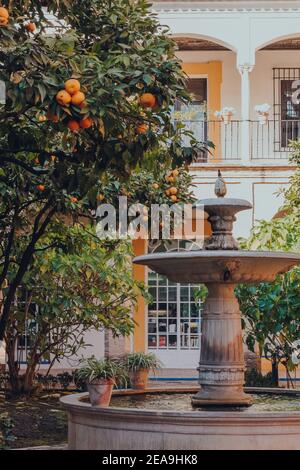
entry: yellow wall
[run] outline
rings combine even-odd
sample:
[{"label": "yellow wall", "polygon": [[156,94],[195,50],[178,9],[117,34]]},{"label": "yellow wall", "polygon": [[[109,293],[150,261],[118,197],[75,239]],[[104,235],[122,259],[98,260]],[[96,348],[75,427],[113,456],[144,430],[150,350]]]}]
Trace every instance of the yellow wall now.
[{"label": "yellow wall", "polygon": [[[137,306],[134,313],[134,319],[137,324],[134,331],[133,340],[133,350],[136,352],[142,352],[146,351],[146,306],[143,297],[140,297],[138,300]],[[138,239],[133,241],[133,247],[134,255],[137,256],[147,253],[147,241],[142,239]],[[133,265],[133,275],[135,280],[143,282],[146,282],[146,268],[141,265]]]},{"label": "yellow wall", "polygon": [[[197,76],[202,75],[208,78],[208,117],[211,121],[215,119],[214,112],[221,109],[221,95],[222,73],[222,63],[219,61],[212,61],[205,63],[189,63],[183,64],[183,69],[187,75],[191,76],[195,75]],[[133,350],[138,352],[147,350],[146,337],[147,326],[146,323],[146,307],[144,299],[141,297],[138,301],[137,307],[134,313],[134,319],[137,325],[134,332],[133,341]],[[138,239],[133,241],[133,248],[135,256],[141,255],[147,252],[147,240]],[[133,275],[136,280],[146,282],[147,272],[146,267],[135,265],[133,267]],[[209,129],[209,137],[214,143],[218,150],[219,142],[219,135],[214,128]],[[210,234],[210,224],[205,220],[205,235]],[[219,151],[215,153],[219,155]]]},{"label": "yellow wall", "polygon": [[[215,111],[220,110],[222,106],[221,105],[222,68],[222,61],[213,61],[205,63],[183,63],[183,69],[188,76],[192,77],[202,75],[207,77],[208,87],[208,102],[207,104],[208,120],[213,121],[217,120],[214,115]],[[221,155],[220,150],[220,126],[210,123],[208,129],[208,138],[214,142],[215,149],[212,153],[216,155]]]}]

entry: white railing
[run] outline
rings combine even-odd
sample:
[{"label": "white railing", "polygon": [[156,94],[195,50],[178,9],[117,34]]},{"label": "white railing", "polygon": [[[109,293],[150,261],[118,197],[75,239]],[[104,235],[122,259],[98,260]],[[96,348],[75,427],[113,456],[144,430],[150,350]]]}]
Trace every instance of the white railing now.
[{"label": "white railing", "polygon": [[[247,121],[231,120],[227,123],[219,120],[210,121],[198,120],[180,121],[185,124],[186,129],[191,130],[199,141],[211,140],[216,147],[210,152],[203,152],[199,153],[198,161],[204,163],[216,163],[221,160],[230,163],[239,163],[249,161],[254,161],[257,163],[265,161],[270,162],[284,162],[288,161],[291,151],[291,141],[300,139],[300,121],[294,120],[283,120],[281,121],[269,120],[264,123],[257,121]],[[249,151],[248,155],[242,155],[242,129],[245,124],[248,128],[249,141],[248,143]],[[188,145],[187,137],[184,141],[184,145]]]}]

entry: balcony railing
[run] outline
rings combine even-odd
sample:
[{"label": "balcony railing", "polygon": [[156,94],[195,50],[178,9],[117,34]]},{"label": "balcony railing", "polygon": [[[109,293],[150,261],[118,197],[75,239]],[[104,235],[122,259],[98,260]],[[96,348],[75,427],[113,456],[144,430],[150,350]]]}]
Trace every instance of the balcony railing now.
[{"label": "balcony railing", "polygon": [[[211,140],[216,147],[210,152],[200,152],[198,162],[209,163],[218,162],[221,160],[230,163],[237,163],[247,160],[259,162],[277,162],[275,161],[287,162],[291,151],[291,141],[300,139],[300,121],[296,120],[284,120],[280,121],[268,120],[264,123],[257,121],[247,121],[231,120],[227,123],[221,120],[207,121],[187,121],[183,121],[187,130],[192,130],[196,138],[201,141]],[[242,146],[242,140],[247,134],[249,141],[247,143],[248,155],[243,155]],[[188,146],[188,139],[185,139],[184,144]]]},{"label": "balcony railing", "polygon": [[263,124],[259,122],[250,122],[250,155],[252,160],[288,160],[291,152],[292,151],[291,142],[300,139],[300,121],[296,120],[269,120]]}]

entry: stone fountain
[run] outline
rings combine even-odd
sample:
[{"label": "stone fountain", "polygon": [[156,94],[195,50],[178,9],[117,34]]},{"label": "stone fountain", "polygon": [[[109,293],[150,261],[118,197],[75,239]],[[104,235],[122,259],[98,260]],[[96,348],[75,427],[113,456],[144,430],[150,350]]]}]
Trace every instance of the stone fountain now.
[{"label": "stone fountain", "polygon": [[[293,399],[280,411],[261,408],[255,403],[251,408],[251,395],[244,393],[244,364],[240,310],[233,290],[238,283],[256,283],[264,281],[273,281],[276,275],[287,271],[295,265],[300,265],[300,254],[245,251],[240,250],[232,234],[236,213],[252,208],[251,204],[245,200],[226,198],[225,183],[220,174],[215,187],[217,198],[200,201],[200,205],[208,215],[213,234],[205,240],[203,250],[150,254],[135,258],[134,263],[145,265],[174,282],[190,283],[204,283],[208,288],[208,296],[203,310],[199,380],[201,388],[189,389],[187,398],[188,406],[182,406],[186,399],[183,395],[176,397],[171,389],[167,392],[174,395],[166,400],[173,405],[167,410],[162,403],[165,389],[149,389],[143,392],[131,390],[115,390],[110,408],[91,407],[86,393],[64,396],[61,400],[69,414],[69,449],[84,450],[238,450],[300,450],[300,401],[296,402],[298,411],[292,411]],[[284,393],[279,389],[268,389],[263,393]],[[127,404],[131,399],[133,406]]]},{"label": "stone fountain", "polygon": [[212,233],[210,237],[205,240],[203,250],[198,251],[151,254],[138,257],[134,259],[134,263],[145,265],[154,271],[165,276],[172,282],[185,283],[204,283],[208,289],[208,295],[204,307],[202,322],[201,351],[199,367],[199,382],[202,389],[191,399],[194,405],[203,407],[208,406],[247,406],[251,404],[251,397],[243,392],[245,366],[242,340],[241,317],[239,305],[234,293],[236,285],[242,283],[254,283],[273,281],[277,274],[285,272],[295,265],[300,264],[300,255],[282,252],[240,251],[238,244],[231,233],[238,212],[251,209],[252,205],[247,200],[226,198],[226,185],[220,173],[215,186],[216,198],[202,200],[198,203],[208,215],[208,220],[211,225]]}]

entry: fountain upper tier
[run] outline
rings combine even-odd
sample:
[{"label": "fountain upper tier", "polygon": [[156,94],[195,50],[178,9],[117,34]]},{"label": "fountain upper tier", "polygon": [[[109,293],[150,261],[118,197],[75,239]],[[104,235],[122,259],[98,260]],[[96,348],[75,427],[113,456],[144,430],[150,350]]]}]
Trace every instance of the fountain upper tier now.
[{"label": "fountain upper tier", "polygon": [[188,283],[248,283],[269,282],[273,281],[277,274],[287,271],[296,265],[300,265],[300,254],[281,252],[245,251],[209,251],[199,250],[199,251],[159,253],[157,254],[149,254],[135,258],[134,263],[148,266],[152,270],[167,277],[171,282]]},{"label": "fountain upper tier", "polygon": [[232,235],[233,225],[236,220],[235,215],[239,212],[251,209],[252,207],[251,203],[242,199],[226,198],[220,197],[210,199],[200,200],[196,206],[197,207],[203,207],[204,211],[208,214],[208,220],[211,225],[212,232],[211,236],[204,240],[204,250],[238,250],[239,247],[237,242]]}]

